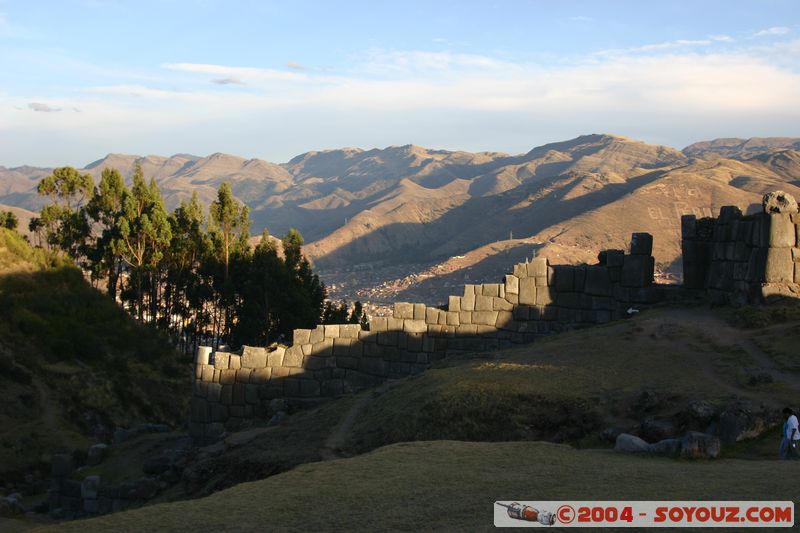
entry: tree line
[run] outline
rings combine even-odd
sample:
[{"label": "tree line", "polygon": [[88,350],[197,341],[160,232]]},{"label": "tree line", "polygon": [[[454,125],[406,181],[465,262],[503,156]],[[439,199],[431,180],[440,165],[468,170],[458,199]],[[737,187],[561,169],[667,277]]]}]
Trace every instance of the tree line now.
[{"label": "tree line", "polygon": [[119,302],[140,322],[151,324],[172,334],[185,352],[189,353],[199,344],[264,345],[290,336],[293,329],[314,327],[318,323],[349,322],[366,324],[366,315],[358,301],[351,311],[346,303],[328,302],[326,288],[302,253],[303,237],[297,229],[290,229],[281,241],[282,254],[266,229],[254,247],[250,245],[249,209],[234,197],[229,183],[222,183],[206,213],[195,194],[170,213],[166,209],[161,192],[154,179],[145,180],[141,167],[137,164],[129,188],[118,169],[104,169],[96,186],[90,174],[83,174],[71,167],[58,168],[38,183],[37,194],[50,199],[38,216],[30,221],[29,228],[37,244],[69,255],[87,274],[95,285],[104,284],[110,297]]}]

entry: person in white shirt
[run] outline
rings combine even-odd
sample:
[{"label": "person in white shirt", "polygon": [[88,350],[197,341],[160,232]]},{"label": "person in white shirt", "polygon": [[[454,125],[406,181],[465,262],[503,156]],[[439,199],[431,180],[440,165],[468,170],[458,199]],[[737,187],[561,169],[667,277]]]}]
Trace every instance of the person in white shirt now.
[{"label": "person in white shirt", "polygon": [[787,417],[783,426],[782,439],[779,452],[781,459],[791,459],[798,458],[798,446],[800,446],[800,425],[797,417],[794,413],[791,408],[787,407],[783,409],[783,414]]}]

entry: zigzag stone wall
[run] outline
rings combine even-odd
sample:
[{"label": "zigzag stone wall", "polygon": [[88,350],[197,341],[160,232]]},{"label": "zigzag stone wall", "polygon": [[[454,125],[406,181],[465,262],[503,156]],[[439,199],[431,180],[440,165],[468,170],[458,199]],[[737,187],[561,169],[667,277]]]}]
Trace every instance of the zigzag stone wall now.
[{"label": "zigzag stone wall", "polygon": [[800,299],[800,215],[796,213],[761,213],[745,216],[736,206],[726,206],[721,208],[719,217],[697,219],[692,215],[682,216],[682,239],[684,286],[688,288],[705,289],[714,302],[741,304],[749,302],[758,303],[787,298]]},{"label": "zigzag stone wall", "polygon": [[190,432],[197,440],[210,441],[252,419],[269,415],[269,401],[278,398],[306,400],[334,397],[374,385],[386,379],[412,375],[423,371],[432,363],[453,353],[499,349],[531,341],[537,337],[580,325],[602,324],[621,317],[630,305],[654,303],[661,298],[660,289],[653,285],[652,235],[637,232],[632,238],[630,254],[620,250],[602,251],[596,265],[551,265],[544,258],[514,265],[513,273],[505,276],[502,283],[466,285],[462,296],[451,296],[444,308],[408,303],[396,303],[391,317],[372,318],[368,332],[357,325],[321,325],[313,329],[294,330],[292,346],[243,347],[240,353],[212,352],[209,347],[198,349],[190,426]]}]

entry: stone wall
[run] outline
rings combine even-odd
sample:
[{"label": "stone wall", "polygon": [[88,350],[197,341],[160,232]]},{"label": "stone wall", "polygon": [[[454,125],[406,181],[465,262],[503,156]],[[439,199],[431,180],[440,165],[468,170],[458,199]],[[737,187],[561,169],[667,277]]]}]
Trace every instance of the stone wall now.
[{"label": "stone wall", "polygon": [[653,285],[654,263],[651,234],[635,233],[632,238],[630,254],[620,250],[602,251],[596,265],[551,265],[543,258],[515,265],[512,273],[505,276],[501,283],[466,285],[462,296],[450,296],[447,304],[441,308],[409,303],[396,303],[391,317],[372,318],[368,332],[353,324],[327,325],[293,331],[292,346],[244,347],[238,354],[201,347],[197,355],[190,429],[192,435],[199,440],[213,440],[225,432],[236,429],[246,420],[270,415],[270,402],[278,397],[306,401],[337,396],[374,385],[388,378],[409,376],[423,371],[432,363],[450,354],[500,349],[531,341],[536,337],[583,325],[602,324],[621,317],[630,306],[653,303],[660,299],[660,289]]},{"label": "stone wall", "polygon": [[721,208],[719,217],[697,219],[692,215],[682,216],[682,238],[684,287],[707,290],[713,302],[738,304],[767,302],[787,298],[800,298],[800,251],[798,237],[800,233],[800,215],[795,212],[766,212],[767,197],[765,197],[765,212],[752,215],[743,215],[740,209],[734,206],[726,206]]}]

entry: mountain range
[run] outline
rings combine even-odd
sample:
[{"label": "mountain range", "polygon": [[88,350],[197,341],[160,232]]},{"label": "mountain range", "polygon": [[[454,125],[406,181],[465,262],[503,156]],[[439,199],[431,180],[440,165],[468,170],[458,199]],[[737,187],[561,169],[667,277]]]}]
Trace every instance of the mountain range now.
[{"label": "mountain range", "polygon": [[[267,227],[276,236],[295,226],[307,237],[305,251],[322,271],[403,264],[427,265],[452,281],[499,274],[513,262],[536,253],[559,263],[594,260],[599,249],[625,247],[633,230],[654,233],[656,259],[662,271],[678,271],[680,216],[686,212],[708,217],[729,204],[756,210],[763,193],[778,188],[800,197],[800,138],[719,139],[695,143],[681,150],[608,134],[592,134],[535,148],[524,154],[435,150],[413,145],[367,150],[349,148],[305,153],[283,164],[217,153],[204,158],[181,153],[170,157],[111,154],[81,169],[98,177],[103,168],[114,167],[129,177],[137,163],[160,184],[169,208],[196,192],[205,204],[213,200],[220,182],[230,181],[235,195],[250,207],[254,234]],[[36,211],[42,206],[34,185],[52,169],[27,167],[0,168],[0,204]]]}]

